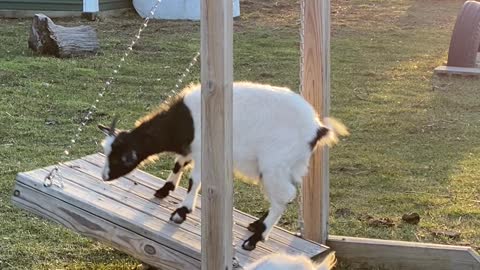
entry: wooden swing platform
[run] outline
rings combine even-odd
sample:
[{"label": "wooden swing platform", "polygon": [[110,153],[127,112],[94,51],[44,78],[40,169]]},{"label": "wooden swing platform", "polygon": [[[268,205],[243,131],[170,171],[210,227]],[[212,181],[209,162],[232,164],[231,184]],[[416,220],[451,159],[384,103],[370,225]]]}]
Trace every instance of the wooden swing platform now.
[{"label": "wooden swing platform", "polygon": [[[178,225],[169,221],[170,215],[185,196],[187,191],[180,187],[162,202],[153,197],[154,192],[162,186],[165,181],[140,170],[135,170],[125,177],[109,182],[101,181],[101,172],[105,157],[101,154],[93,154],[58,166],[64,182],[64,188],[56,186],[44,187],[44,179],[55,166],[51,166],[18,174],[12,200],[15,205],[28,211],[59,223],[85,236],[98,240],[130,255],[149,265],[164,269],[201,269],[201,251],[200,198],[198,199],[197,208],[182,225]],[[284,252],[291,254],[303,254],[314,259],[329,248],[327,247],[298,237],[287,231],[277,227],[272,231],[270,239],[264,243],[260,242],[255,250],[250,252],[242,249],[240,244],[252,234],[245,228],[256,218],[234,209],[233,237],[234,241],[234,256],[240,267],[271,253]]]}]

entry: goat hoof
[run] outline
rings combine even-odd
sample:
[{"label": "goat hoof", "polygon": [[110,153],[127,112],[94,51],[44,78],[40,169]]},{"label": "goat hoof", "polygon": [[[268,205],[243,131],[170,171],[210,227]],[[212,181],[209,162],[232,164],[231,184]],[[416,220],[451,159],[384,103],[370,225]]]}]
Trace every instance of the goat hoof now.
[{"label": "goat hoof", "polygon": [[177,208],[171,215],[170,220],[176,223],[177,224],[182,224],[186,219],[187,214],[191,212],[187,207],[183,206],[184,207]]},{"label": "goat hoof", "polygon": [[262,238],[261,234],[253,234],[252,236],[243,242],[242,247],[244,250],[251,251],[255,249],[256,248],[256,244],[260,241],[262,241],[263,237]]},{"label": "goat hoof", "polygon": [[157,190],[154,195],[156,198],[163,199],[169,195],[170,191],[172,191],[176,188],[175,187],[172,182],[166,182],[163,187]]},{"label": "goat hoof", "polygon": [[242,247],[244,250],[251,251],[255,249],[256,248],[256,244],[253,244],[248,241],[250,240],[246,240],[242,245]]}]

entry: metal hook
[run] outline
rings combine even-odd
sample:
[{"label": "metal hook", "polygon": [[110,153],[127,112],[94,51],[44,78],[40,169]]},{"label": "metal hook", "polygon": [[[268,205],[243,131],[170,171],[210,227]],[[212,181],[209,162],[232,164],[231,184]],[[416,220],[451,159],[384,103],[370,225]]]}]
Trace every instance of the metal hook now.
[{"label": "metal hook", "polygon": [[[50,187],[54,185],[55,185],[58,187],[64,189],[63,178],[61,175],[58,167],[56,166],[50,171],[44,179],[44,186],[46,187]],[[54,181],[54,180],[57,176],[58,180],[59,181]]]}]

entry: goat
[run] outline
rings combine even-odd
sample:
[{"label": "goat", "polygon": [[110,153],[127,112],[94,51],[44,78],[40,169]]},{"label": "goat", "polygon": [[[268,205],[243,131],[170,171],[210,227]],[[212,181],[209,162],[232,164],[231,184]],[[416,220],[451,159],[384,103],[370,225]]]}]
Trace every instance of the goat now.
[{"label": "goat", "polygon": [[[259,219],[247,227],[254,234],[241,245],[246,250],[253,250],[258,242],[267,240],[270,232],[283,213],[288,203],[296,197],[296,184],[300,183],[307,170],[311,153],[317,145],[332,145],[338,142],[338,137],[349,134],[344,125],[332,119],[326,119],[323,125],[312,106],[298,94],[286,88],[247,82],[234,82],[233,89],[233,164],[235,172],[255,182],[261,182],[271,205],[269,210]],[[160,199],[167,197],[178,185],[184,167],[191,162],[193,167],[189,181],[188,193],[181,204],[171,215],[170,219],[176,223],[181,224],[195,207],[200,186],[201,150],[201,85],[193,84],[185,88],[182,92],[136,123],[136,127],[129,131],[115,130],[115,119],[110,127],[97,125],[106,135],[103,145],[106,159],[102,177],[104,181],[109,181],[127,174],[148,158],[163,152],[172,152],[176,154],[174,167],[163,187],[156,191],[155,196]]]},{"label": "goat", "polygon": [[336,265],[336,261],[335,252],[329,252],[326,256],[321,259],[319,263],[315,263],[305,256],[301,255],[293,255],[277,253],[265,256],[251,264],[246,266],[243,270],[330,270]]}]

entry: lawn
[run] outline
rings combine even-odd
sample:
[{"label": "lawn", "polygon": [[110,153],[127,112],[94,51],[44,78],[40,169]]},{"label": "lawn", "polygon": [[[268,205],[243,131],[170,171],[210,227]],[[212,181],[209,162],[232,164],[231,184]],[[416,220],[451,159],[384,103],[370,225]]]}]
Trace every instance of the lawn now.
[{"label": "lawn", "polygon": [[[480,80],[454,78],[432,80],[432,69],[445,62],[454,21],[463,1],[441,0],[332,0],[332,79],[331,114],[340,119],[350,128],[351,135],[331,150],[331,193],[330,230],[332,234],[386,239],[468,245],[480,250],[480,148],[477,141],[480,136]],[[15,175],[20,172],[53,164],[63,159],[63,148],[68,145],[80,122],[131,41],[142,21],[133,11],[120,18],[106,18],[93,22],[72,18],[54,20],[57,24],[68,25],[86,24],[97,28],[102,50],[98,56],[90,58],[59,59],[34,55],[27,46],[29,19],[0,19],[0,145],[0,269],[134,269],[139,262],[102,244],[89,240],[50,222],[13,207],[10,201]],[[199,24],[190,22],[152,22],[116,77],[107,95],[101,99],[96,112],[67,158],[72,159],[101,150],[98,144],[103,135],[96,129],[96,123],[109,123],[114,115],[120,115],[119,128],[131,128],[136,120],[165,99],[199,47]],[[267,1],[241,0],[242,18],[235,21],[234,48],[234,79],[269,83],[298,89],[299,29],[298,2],[290,0]],[[236,181],[235,186],[235,207],[256,216],[262,214],[268,206],[258,188]],[[162,155],[161,160],[144,169],[161,177],[166,177],[173,163],[170,155]],[[279,223],[287,229],[296,230],[297,204],[292,204]],[[402,214],[416,212],[422,217],[418,226],[401,223]],[[394,226],[372,226],[371,219],[390,219]],[[186,79],[198,82],[199,71],[197,66]],[[435,232],[459,233],[456,237],[443,236]]]}]

